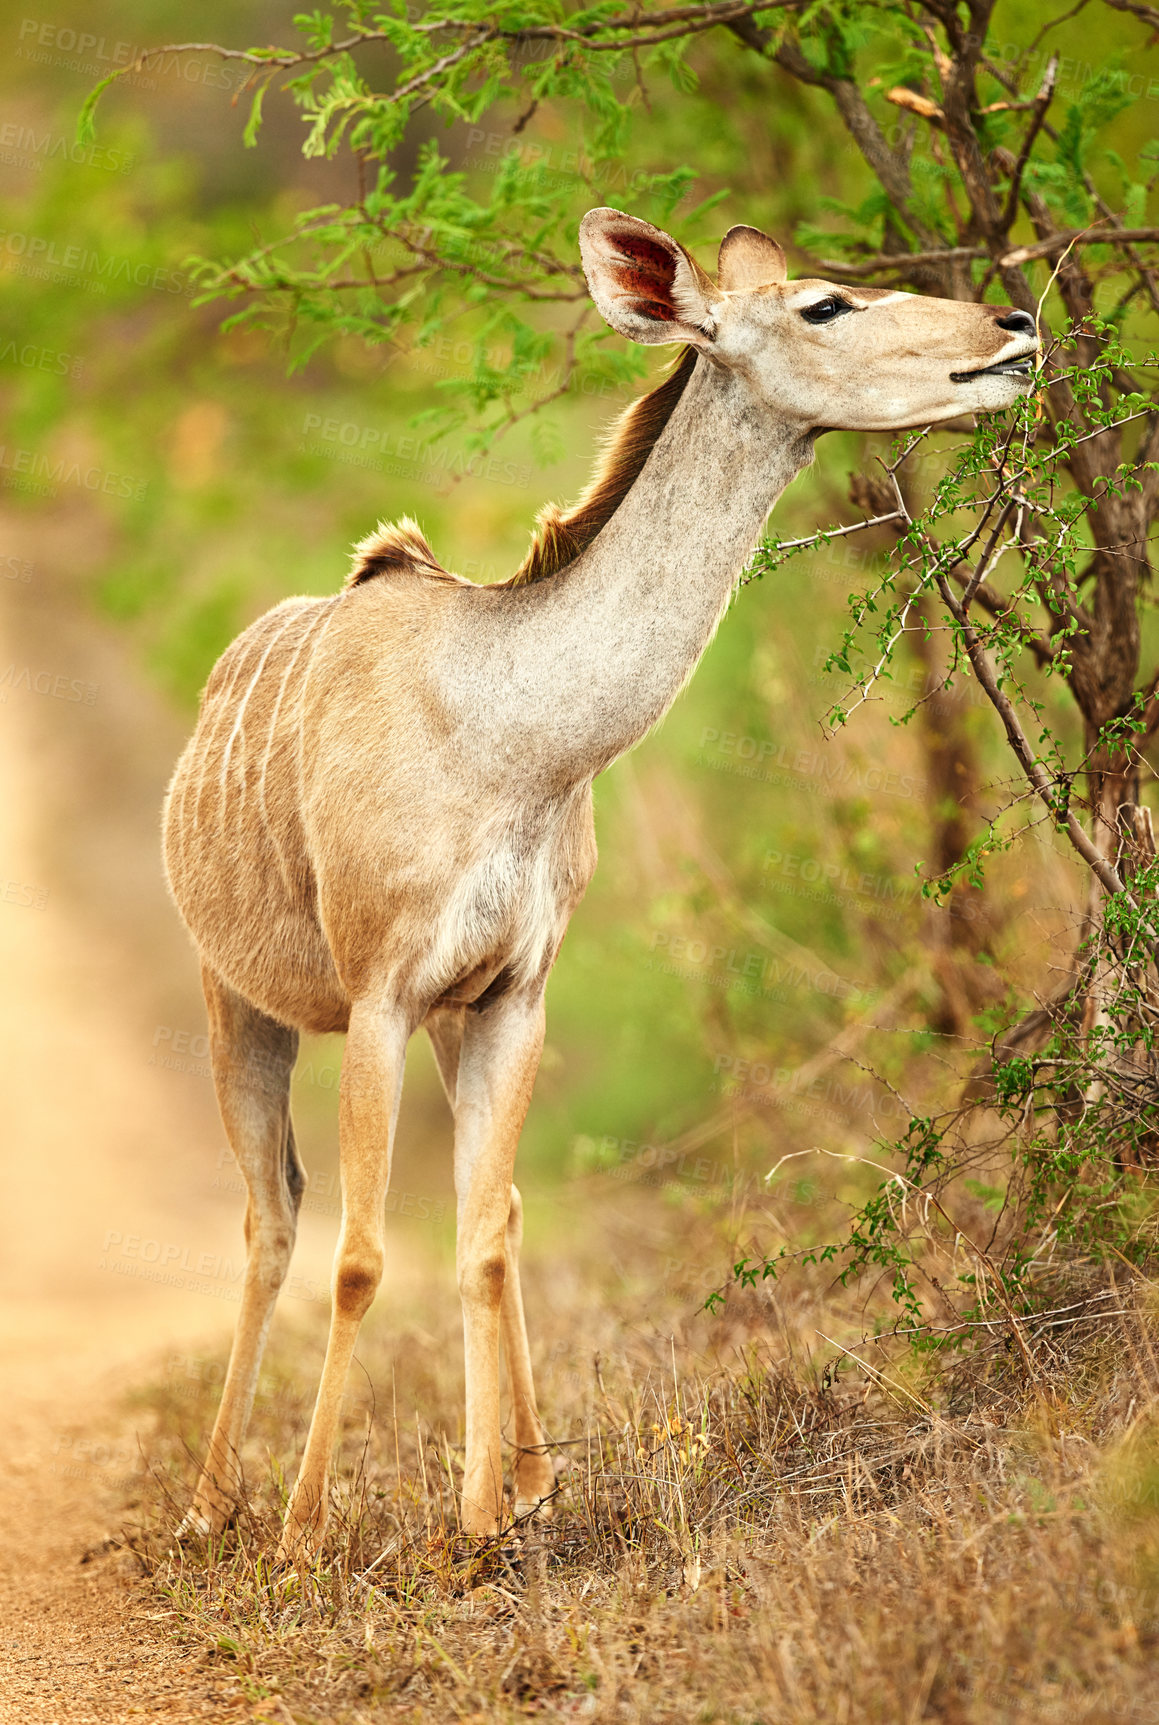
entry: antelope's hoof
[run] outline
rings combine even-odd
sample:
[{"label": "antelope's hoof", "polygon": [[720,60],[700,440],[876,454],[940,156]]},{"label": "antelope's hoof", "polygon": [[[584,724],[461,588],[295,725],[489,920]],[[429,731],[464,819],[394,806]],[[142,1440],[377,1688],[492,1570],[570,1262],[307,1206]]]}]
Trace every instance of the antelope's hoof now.
[{"label": "antelope's hoof", "polygon": [[321,1530],[287,1521],[284,1525],[272,1566],[272,1573],[276,1575],[293,1571],[308,1572],[317,1564],[321,1539]]},{"label": "antelope's hoof", "polygon": [[180,1549],[183,1545],[207,1539],[216,1531],[210,1519],[202,1512],[195,1508],[190,1508],[173,1535],[173,1543],[168,1551],[170,1556],[180,1555]]}]

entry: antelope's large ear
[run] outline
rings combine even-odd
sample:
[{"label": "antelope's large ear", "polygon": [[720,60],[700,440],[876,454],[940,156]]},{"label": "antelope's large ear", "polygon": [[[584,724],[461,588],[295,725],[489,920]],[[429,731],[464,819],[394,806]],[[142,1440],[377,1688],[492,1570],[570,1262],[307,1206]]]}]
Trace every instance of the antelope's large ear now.
[{"label": "antelope's large ear", "polygon": [[711,279],[679,243],[650,223],[605,206],[586,213],[579,228],[581,257],[589,289],[602,318],[619,334],[642,344],[685,343],[704,348],[711,346],[717,326],[713,308],[717,295]]},{"label": "antelope's large ear", "polygon": [[780,245],[761,231],[751,227],[740,225],[730,228],[722,241],[718,258],[718,281],[721,289],[730,292],[751,290],[765,285],[783,282],[787,276],[786,257]]}]

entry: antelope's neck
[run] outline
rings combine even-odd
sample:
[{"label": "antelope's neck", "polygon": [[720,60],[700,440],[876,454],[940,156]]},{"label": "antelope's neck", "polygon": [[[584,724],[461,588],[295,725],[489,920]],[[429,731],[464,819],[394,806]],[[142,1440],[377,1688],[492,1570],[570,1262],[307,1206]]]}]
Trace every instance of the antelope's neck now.
[{"label": "antelope's neck", "polygon": [[511,701],[542,770],[567,778],[591,778],[643,737],[667,710],[699,662],[728,603],[737,577],[757,542],[770,509],[791,480],[812,460],[812,439],[774,422],[735,376],[701,359],[632,489],[607,525],[571,567],[531,588],[512,592],[528,601],[507,643],[504,707]]}]

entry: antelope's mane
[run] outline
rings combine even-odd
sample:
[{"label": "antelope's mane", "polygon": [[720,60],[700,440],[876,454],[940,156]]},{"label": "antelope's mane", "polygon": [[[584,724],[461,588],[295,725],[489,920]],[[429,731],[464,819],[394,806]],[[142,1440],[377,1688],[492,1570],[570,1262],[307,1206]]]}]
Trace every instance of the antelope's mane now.
[{"label": "antelope's mane", "polygon": [[576,503],[564,510],[552,502],[540,511],[531,544],[522,564],[504,585],[509,587],[532,583],[554,575],[588,547],[611,518],[639,476],[648,457],[667,424],[690,379],[698,356],[695,347],[684,346],[664,381],[632,402],[609,427],[592,478]]},{"label": "antelope's mane", "polygon": [[393,573],[410,573],[427,574],[438,579],[459,580],[440,564],[417,522],[408,515],[392,523],[379,522],[376,529],[353,547],[351,568],[344,585],[346,590],[381,575]]},{"label": "antelope's mane", "polygon": [[[664,380],[631,403],[608,428],[592,478],[578,500],[566,509],[552,502],[540,511],[527,555],[513,576],[495,586],[509,588],[537,582],[555,575],[588,547],[612,517],[639,476],[648,457],[672,415],[692,375],[698,354],[694,347],[683,347]],[[354,546],[346,591],[384,574],[416,574],[447,581],[463,580],[442,567],[415,519],[405,516],[392,523],[379,522],[377,528]]]}]

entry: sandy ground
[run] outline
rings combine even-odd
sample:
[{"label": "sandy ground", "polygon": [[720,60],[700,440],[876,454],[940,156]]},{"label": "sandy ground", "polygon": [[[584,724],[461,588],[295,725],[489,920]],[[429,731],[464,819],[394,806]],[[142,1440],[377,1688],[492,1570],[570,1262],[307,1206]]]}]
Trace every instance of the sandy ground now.
[{"label": "sandy ground", "polygon": [[[84,518],[31,521],[0,510],[0,556],[30,567],[29,579],[0,580],[0,1056],[5,1064],[0,1131],[4,1195],[0,1261],[0,1526],[0,1722],[196,1718],[242,1704],[167,1640],[128,1553],[113,1546],[140,1463],[125,1389],[157,1378],[174,1356],[220,1344],[232,1326],[243,1200],[222,1188],[222,1133],[194,1040],[205,1029],[193,956],[165,897],[157,848],[158,801],[183,733],[112,630],[87,617],[76,595],[100,557],[99,531]],[[307,1219],[294,1267],[325,1282],[334,1223]]]}]

